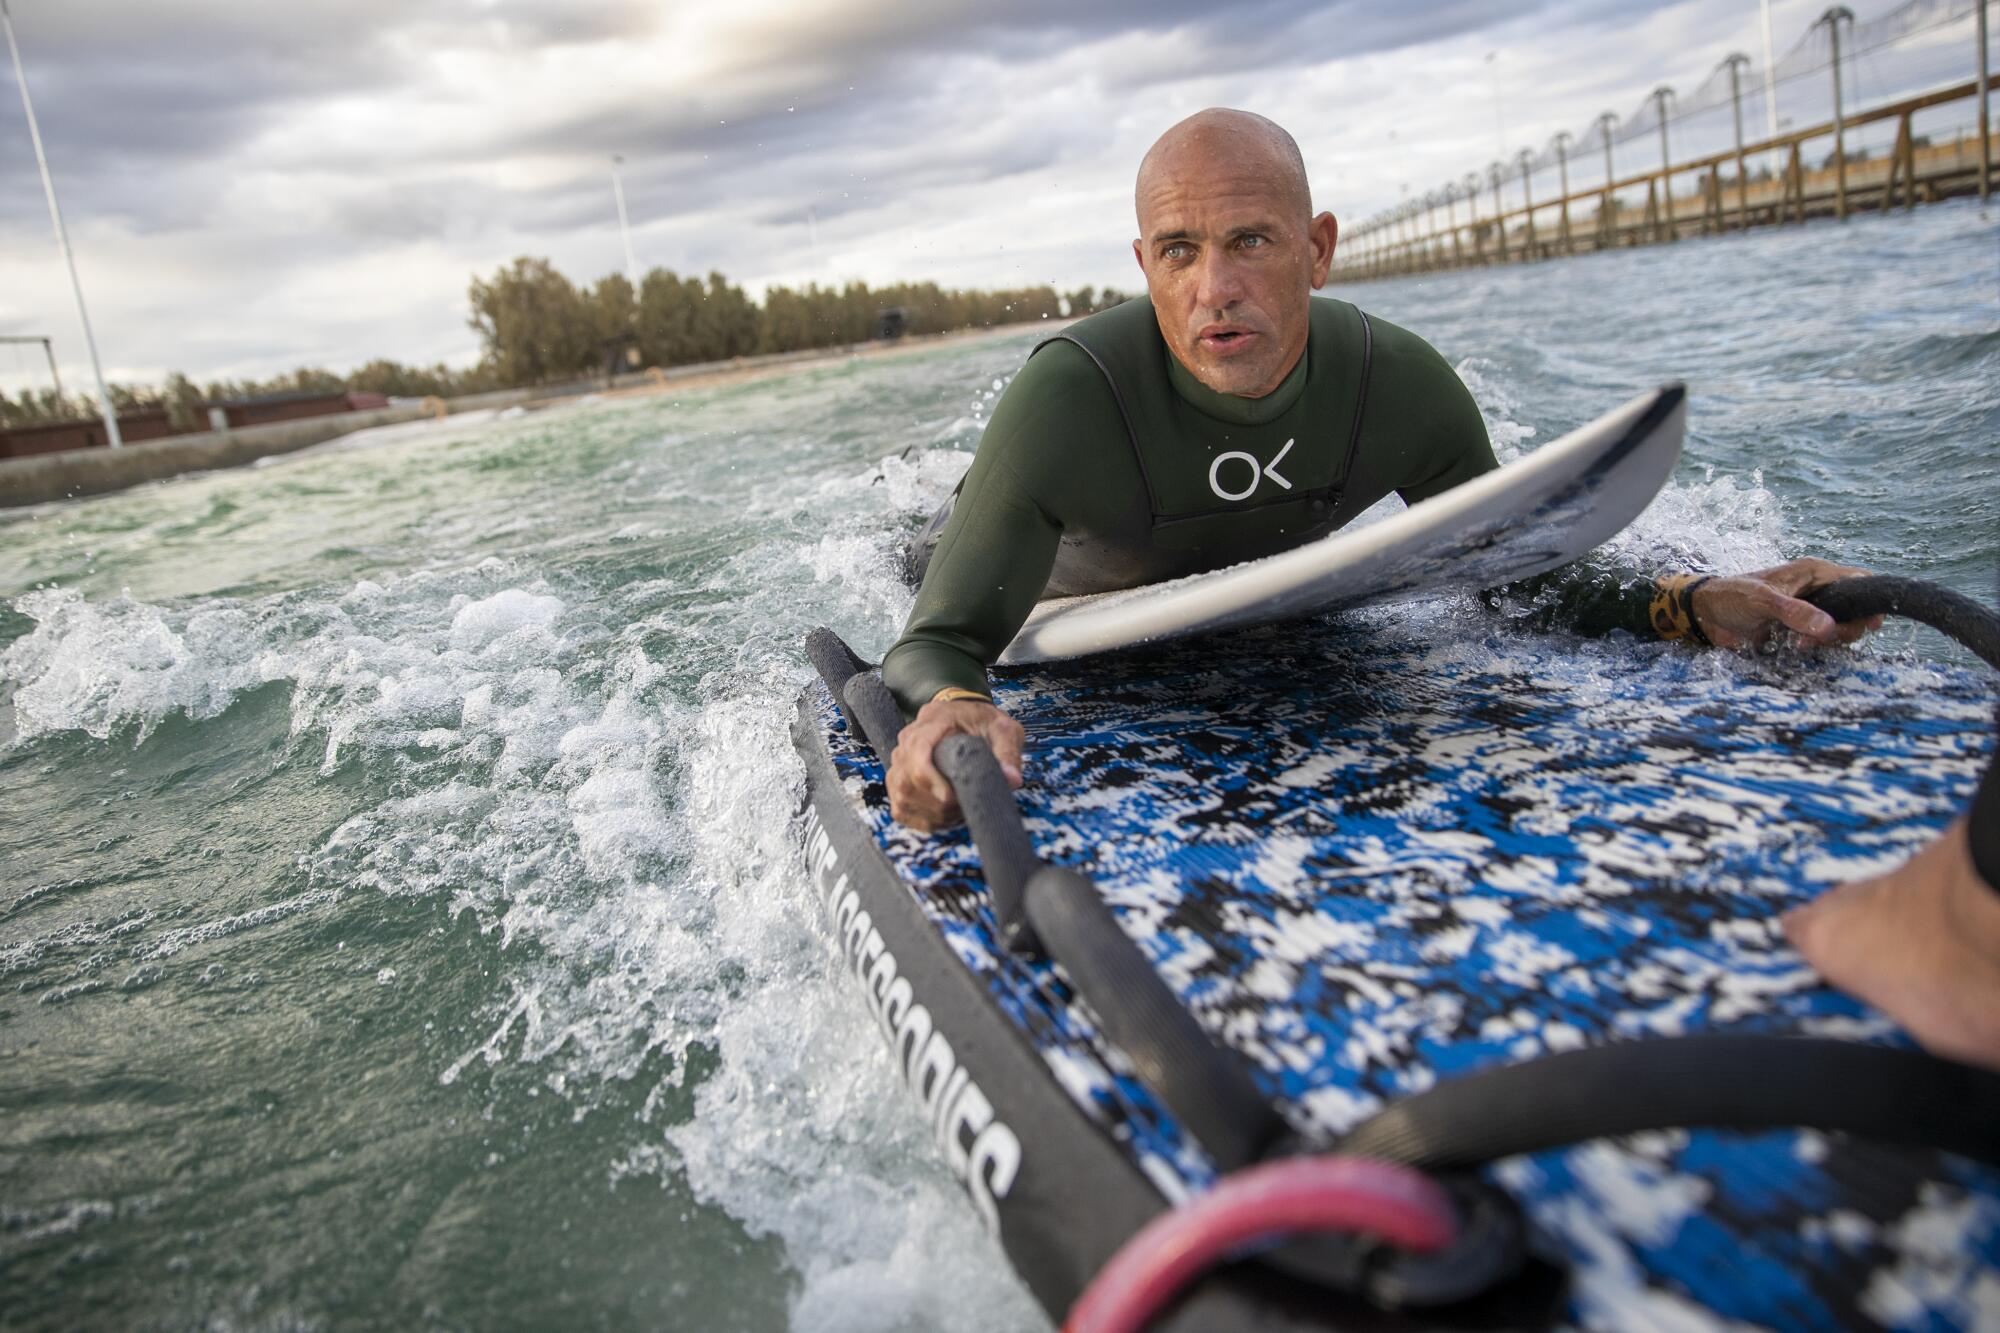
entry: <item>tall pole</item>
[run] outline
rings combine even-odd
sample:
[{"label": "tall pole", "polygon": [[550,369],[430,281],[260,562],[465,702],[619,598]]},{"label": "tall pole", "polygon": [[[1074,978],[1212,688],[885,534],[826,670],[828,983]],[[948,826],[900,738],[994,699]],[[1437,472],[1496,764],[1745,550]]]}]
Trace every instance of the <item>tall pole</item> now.
[{"label": "tall pole", "polygon": [[622,156],[614,154],[611,158],[611,174],[628,279],[636,301],[640,280],[629,232],[629,225],[620,169],[624,160]]},{"label": "tall pole", "polygon": [[1489,168],[1494,200],[1496,224],[1498,231],[1499,258],[1504,262],[1507,257],[1507,247],[1504,216],[1505,212],[1501,191],[1502,169],[1500,162],[1494,161]]},{"label": "tall pole", "polygon": [[1521,173],[1526,221],[1526,252],[1524,258],[1533,259],[1537,246],[1534,213],[1530,184],[1533,155],[1528,149],[1521,149],[1518,156]]},{"label": "tall pole", "polygon": [[1617,121],[1616,113],[1606,111],[1600,115],[1595,123],[1600,132],[1604,150],[1606,179],[1600,206],[1599,220],[1600,248],[1606,247],[1615,240],[1615,200],[1611,189],[1614,178],[1612,148],[1612,130]]},{"label": "tall pole", "polygon": [[[1776,95],[1775,59],[1771,10],[1771,0],[1761,0],[1761,24],[1764,59],[1764,75],[1767,130],[1767,139],[1776,140],[1780,129]],[[1767,169],[1774,180],[1779,176],[1778,151],[1774,146],[1767,155]]]},{"label": "tall pole", "polygon": [[44,336],[41,341],[49,367],[56,395],[57,401],[61,401],[63,394],[58,366],[53,353],[52,340]]},{"label": "tall pole", "polygon": [[1741,53],[1731,53],[1723,62],[1729,70],[1731,84],[1738,176],[1739,212],[1739,230],[1747,230],[1748,218],[1747,169],[1744,153],[1743,130],[1741,108],[1740,71],[1749,64],[1749,57]]},{"label": "tall pole", "polygon": [[1573,249],[1571,236],[1569,198],[1570,193],[1567,172],[1566,150],[1572,136],[1566,131],[1560,131],[1553,137],[1558,156],[1561,195],[1560,216],[1560,240],[1565,254],[1571,253]]},{"label": "tall pole", "polygon": [[1506,132],[1501,86],[1497,68],[1497,51],[1487,53],[1483,59],[1490,73],[1495,104],[1496,116],[1496,148],[1504,157]]},{"label": "tall pole", "polygon": [[101,416],[105,424],[109,446],[115,449],[123,446],[122,434],[105,383],[80,281],[48,165],[6,0],[0,0],[0,26],[4,28],[49,211],[58,246],[68,270],[84,338],[92,364]]},{"label": "tall pole", "polygon": [[1662,151],[1662,185],[1664,221],[1666,240],[1678,240],[1674,211],[1671,163],[1668,138],[1667,117],[1667,102],[1675,95],[1670,87],[1662,85],[1655,89],[1652,95],[1656,103]]},{"label": "tall pole", "polygon": [[1834,110],[1837,218],[1843,222],[1847,219],[1847,177],[1844,150],[1844,125],[1840,41],[1840,23],[1844,20],[1852,23],[1853,12],[1844,6],[1834,6],[1827,10],[1819,22],[1826,23],[1831,37]]},{"label": "tall pole", "polygon": [[1988,48],[1987,0],[1978,0],[1977,10],[1976,35],[1978,47],[1978,116],[1980,147],[1979,197],[1983,203],[1990,197],[1991,161],[1991,139],[1988,104],[1989,63]]},{"label": "tall pole", "polygon": [[1464,180],[1465,197],[1468,204],[1468,231],[1475,247],[1476,256],[1483,262],[1484,258],[1484,244],[1477,230],[1477,203],[1480,181],[1478,175],[1476,172],[1467,174]]}]

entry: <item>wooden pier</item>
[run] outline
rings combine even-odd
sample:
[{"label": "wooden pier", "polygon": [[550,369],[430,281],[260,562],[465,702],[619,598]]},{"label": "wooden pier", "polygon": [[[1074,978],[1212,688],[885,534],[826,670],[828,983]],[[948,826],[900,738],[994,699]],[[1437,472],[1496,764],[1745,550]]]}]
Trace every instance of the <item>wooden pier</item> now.
[{"label": "wooden pier", "polygon": [[[1968,81],[1772,138],[1543,200],[1531,200],[1495,215],[1478,216],[1474,199],[1413,206],[1342,236],[1333,278],[1349,282],[1492,264],[1536,261],[1828,217],[1844,220],[1858,212],[1888,210],[1990,191],[2000,141],[1989,136],[1983,154],[1978,134],[1943,143],[1922,143],[1912,134],[1912,117],[1923,110],[1979,97],[1980,81]],[[1849,157],[1846,133],[1887,120],[1899,125],[1895,143],[1887,156]],[[1776,153],[1784,160],[1782,172],[1752,174],[1748,162]],[[1824,166],[1811,167],[1805,146],[1827,140]],[[1638,201],[1619,197],[1644,191]]]}]

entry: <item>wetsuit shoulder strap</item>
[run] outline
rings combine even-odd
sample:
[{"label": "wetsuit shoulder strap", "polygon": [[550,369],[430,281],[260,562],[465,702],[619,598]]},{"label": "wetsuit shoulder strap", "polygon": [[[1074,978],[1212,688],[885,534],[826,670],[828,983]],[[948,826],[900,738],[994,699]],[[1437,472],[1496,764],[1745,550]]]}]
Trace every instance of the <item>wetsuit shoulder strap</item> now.
[{"label": "wetsuit shoulder strap", "polygon": [[[1149,354],[1156,363],[1166,352],[1149,297],[1138,297],[1087,317],[1037,344],[1031,356],[1057,341],[1066,342],[1080,348],[1096,366],[1109,387],[1126,430],[1128,440],[1148,494],[1149,510],[1156,522],[1163,511],[1158,490],[1149,469],[1141,442],[1135,403],[1128,399],[1128,391],[1137,391],[1150,379],[1143,361]],[[1162,362],[1153,369],[1163,378],[1164,366]]]},{"label": "wetsuit shoulder strap", "polygon": [[1362,433],[1373,360],[1373,326],[1366,313],[1357,307],[1351,307],[1358,318],[1362,334],[1359,378],[1354,397],[1353,416],[1346,458],[1340,473],[1343,482],[1352,475]]},{"label": "wetsuit shoulder strap", "polygon": [[1374,329],[1367,314],[1348,302],[1314,297],[1311,303],[1311,376],[1307,389],[1314,418],[1329,423],[1330,444],[1341,439],[1340,423],[1345,422],[1345,445],[1340,463],[1326,483],[1309,493],[1331,512],[1353,480],[1364,429],[1365,409],[1374,356]]}]

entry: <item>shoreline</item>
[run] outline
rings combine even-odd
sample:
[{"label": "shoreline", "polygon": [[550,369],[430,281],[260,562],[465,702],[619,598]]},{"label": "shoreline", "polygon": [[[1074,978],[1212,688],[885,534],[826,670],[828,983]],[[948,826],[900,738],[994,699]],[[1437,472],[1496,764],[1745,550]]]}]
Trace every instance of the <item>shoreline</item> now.
[{"label": "shoreline", "polygon": [[889,358],[969,342],[1016,336],[1030,327],[1064,327],[1071,320],[1028,320],[1008,325],[909,336],[896,340],[771,354],[671,368],[659,368],[613,377],[608,385],[595,381],[497,391],[447,400],[437,398],[225,432],[182,435],[110,449],[85,449],[0,460],[0,509],[83,500],[196,473],[236,467],[328,443],[360,431],[480,410],[518,407],[531,412],[592,396],[611,400],[774,379],[859,359]]}]

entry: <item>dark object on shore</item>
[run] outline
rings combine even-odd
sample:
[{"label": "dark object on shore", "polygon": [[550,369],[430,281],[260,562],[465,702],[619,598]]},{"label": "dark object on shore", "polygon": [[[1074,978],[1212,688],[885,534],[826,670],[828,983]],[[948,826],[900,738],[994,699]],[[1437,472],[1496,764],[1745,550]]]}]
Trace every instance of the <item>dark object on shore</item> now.
[{"label": "dark object on shore", "polygon": [[602,340],[601,376],[608,382],[620,374],[635,370],[641,365],[642,354],[637,333],[628,331]]},{"label": "dark object on shore", "polygon": [[907,330],[908,319],[907,310],[902,307],[893,307],[879,310],[875,318],[872,336],[875,340],[894,341],[902,338]]}]

